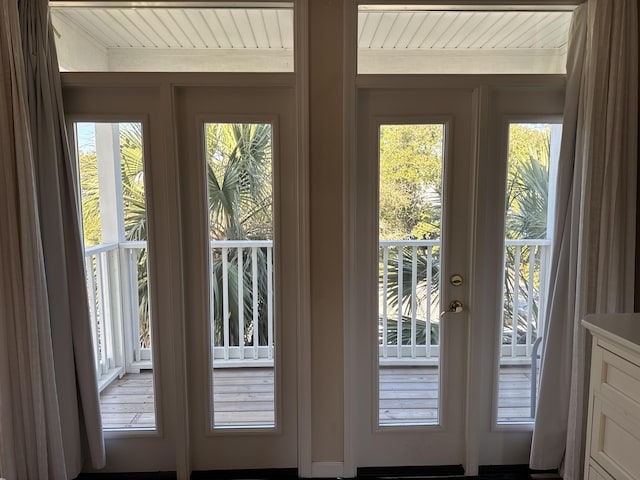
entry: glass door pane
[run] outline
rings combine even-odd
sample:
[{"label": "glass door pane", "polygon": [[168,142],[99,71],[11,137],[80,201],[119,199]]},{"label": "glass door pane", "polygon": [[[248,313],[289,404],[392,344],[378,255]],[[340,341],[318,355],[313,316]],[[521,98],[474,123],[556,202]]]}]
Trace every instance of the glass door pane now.
[{"label": "glass door pane", "polygon": [[274,305],[272,125],[263,123],[205,123],[205,141],[210,253],[211,287],[210,296],[211,324],[212,392],[212,428],[275,427],[274,372]]},{"label": "glass door pane", "polygon": [[96,122],[79,122],[74,125],[84,237],[84,253],[92,336],[103,426],[106,430],[121,429],[155,429],[156,424],[152,347],[152,338],[147,243],[147,212],[146,205],[142,124],[135,122],[108,123]]},{"label": "glass door pane", "polygon": [[532,422],[534,418],[539,380],[538,370],[547,299],[547,289],[553,237],[553,213],[555,206],[554,194],[562,124],[552,123],[510,123],[509,128],[509,143],[507,173],[504,239],[504,258],[502,319],[497,419],[499,423],[513,423]]},{"label": "glass door pane", "polygon": [[444,124],[381,125],[379,132],[379,321],[379,425],[402,425],[439,424],[440,278],[440,269],[443,159],[444,155]]}]

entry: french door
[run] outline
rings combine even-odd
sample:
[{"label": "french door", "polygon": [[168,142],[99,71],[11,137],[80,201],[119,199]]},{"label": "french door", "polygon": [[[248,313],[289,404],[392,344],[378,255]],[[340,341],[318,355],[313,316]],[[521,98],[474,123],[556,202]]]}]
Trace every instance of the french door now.
[{"label": "french door", "polygon": [[[299,428],[299,381],[306,373],[297,365],[303,277],[302,208],[304,181],[296,161],[295,90],[287,76],[261,77],[261,84],[245,79],[237,85],[203,86],[202,77],[158,75],[133,82],[125,76],[66,86],[65,108],[78,133],[94,131],[114,158],[119,153],[144,164],[144,171],[130,172],[127,188],[144,187],[147,200],[130,205],[146,204],[145,239],[127,237],[127,211],[112,220],[113,232],[103,222],[102,245],[85,252],[99,322],[121,310],[125,342],[114,347],[98,343],[119,331],[98,322],[95,335],[104,395],[115,394],[102,404],[111,424],[106,435],[110,471],[175,470],[182,476],[193,470],[297,467]],[[348,354],[352,364],[345,421],[350,423],[353,443],[345,459],[359,466],[462,465],[469,474],[479,465],[526,463],[531,433],[531,393],[535,348],[542,326],[545,256],[552,241],[548,219],[535,238],[514,235],[504,211],[523,211],[506,192],[511,173],[524,171],[525,162],[510,168],[512,150],[526,154],[531,150],[523,131],[554,151],[554,129],[562,114],[562,80],[502,78],[494,87],[477,86],[472,78],[413,88],[361,87],[358,94],[357,153],[352,177],[349,300]],[[116,185],[118,165],[114,160],[98,173],[100,185]],[[117,288],[124,294],[105,309],[104,294]],[[91,167],[101,154],[85,149],[84,164]],[[128,390],[133,400],[122,409],[117,403]],[[148,308],[145,324],[139,315],[145,297]],[[550,194],[545,209],[552,211]],[[503,376],[502,367],[514,367]]]},{"label": "french door", "polygon": [[[357,194],[356,233],[359,278],[358,304],[365,307],[357,318],[356,368],[359,373],[354,388],[358,431],[357,466],[414,465],[437,462],[444,465],[461,464],[464,451],[464,407],[466,364],[466,333],[468,320],[471,202],[473,176],[456,173],[472,171],[472,143],[457,140],[472,137],[471,91],[401,91],[363,90],[359,96],[357,176],[362,182]],[[399,215],[398,205],[409,205],[422,197],[431,197],[435,210],[419,236],[406,230],[406,223]],[[422,378],[422,385],[402,399],[398,395],[398,387],[416,375]],[[411,155],[407,149],[422,151],[416,158],[420,166],[407,164],[405,172],[395,170],[402,156]],[[417,354],[421,356],[424,369],[412,371],[406,367]],[[417,334],[418,329],[424,330],[422,342],[402,341],[407,334]],[[410,191],[411,177],[416,174],[424,176],[416,184],[423,192]],[[406,293],[411,297],[408,310],[402,307],[406,302]]]},{"label": "french door", "polygon": [[[357,269],[351,271],[350,284],[355,294],[351,308],[352,396],[354,467],[409,466],[451,466],[450,473],[475,474],[479,465],[527,463],[533,416],[528,399],[536,397],[531,383],[532,347],[541,331],[546,263],[551,242],[546,222],[534,240],[515,234],[513,215],[527,208],[513,204],[515,177],[526,161],[513,152],[519,144],[524,153],[536,142],[549,146],[548,137],[560,141],[554,126],[561,122],[562,88],[550,81],[533,88],[512,78],[516,86],[505,86],[500,78],[496,87],[473,85],[473,80],[455,80],[428,88],[396,88],[369,86],[358,89],[357,158],[353,175],[352,245]],[[547,191],[549,178],[548,152],[531,161],[540,166]],[[549,208],[545,192],[545,215]]]},{"label": "french door", "polygon": [[179,478],[188,478],[192,471],[264,468],[297,469],[298,408],[297,351],[302,266],[300,236],[302,187],[296,153],[297,144],[293,76],[244,77],[240,85],[205,86],[190,75],[158,74],[156,78],[144,77],[139,84],[124,76],[65,88],[65,106],[79,170],[78,186],[83,209],[86,267],[102,418],[107,450],[107,471],[176,471]]},{"label": "french door", "polygon": [[182,200],[183,262],[185,269],[185,323],[187,343],[187,377],[190,419],[191,466],[193,470],[272,468],[297,468],[297,407],[296,356],[300,254],[296,232],[299,225],[299,185],[295,152],[296,132],[293,89],[180,87],[175,90],[176,120],[178,139],[178,163]]}]

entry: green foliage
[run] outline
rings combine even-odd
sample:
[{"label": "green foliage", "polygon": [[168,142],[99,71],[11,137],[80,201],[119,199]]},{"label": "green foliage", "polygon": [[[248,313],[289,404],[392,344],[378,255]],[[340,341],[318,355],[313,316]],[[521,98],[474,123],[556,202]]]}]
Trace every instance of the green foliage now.
[{"label": "green foliage", "polygon": [[[550,138],[550,127],[524,124],[514,124],[510,126],[509,163],[507,182],[505,239],[543,239],[547,237],[547,216],[549,188]],[[515,247],[506,247],[505,252],[505,263],[503,313],[503,319],[506,333],[503,342],[508,345],[513,341],[510,334],[515,327],[518,344],[525,342],[527,330],[527,315],[531,315],[536,330],[540,316],[539,306],[541,295],[541,264],[544,260],[541,248],[522,247],[518,259]],[[531,282],[533,298],[529,299]],[[534,330],[534,338],[538,332]]]},{"label": "green foliage", "polygon": [[271,125],[267,124],[206,124],[207,187],[208,186],[210,233],[211,239],[268,239],[272,237]]},{"label": "green foliage", "polygon": [[[206,124],[206,166],[210,240],[272,239],[272,201],[271,126],[267,124]],[[147,241],[147,228],[143,159],[143,137],[140,123],[120,124],[120,154],[125,236],[128,241]],[[253,333],[252,263],[251,250],[242,249],[243,268],[241,281],[238,277],[238,249],[227,249],[230,340],[232,345],[239,345],[238,310],[238,282],[243,281],[244,329],[246,342]],[[80,154],[80,167],[85,245],[96,245],[102,243],[98,173],[95,150],[89,150]],[[147,249],[135,254],[139,304],[140,342],[145,348],[150,345],[149,299],[147,263]],[[222,249],[216,248],[212,253],[212,271],[214,303],[213,312],[216,344],[222,344],[223,333],[222,274]],[[262,346],[267,342],[267,263],[266,248],[257,250],[258,292],[259,339]]]},{"label": "green foliage", "polygon": [[[119,131],[120,155],[120,169],[122,185],[124,224],[126,241],[147,241],[147,224],[144,179],[142,135],[141,123],[121,123]],[[100,202],[100,191],[96,153],[94,147],[80,153],[79,162],[83,225],[85,245],[90,246],[102,243],[102,228]],[[147,248],[140,251],[133,251],[137,282],[139,307],[138,312],[140,328],[140,346],[150,347],[149,298],[147,264]]]},{"label": "green foliage", "polygon": [[[442,125],[394,125],[380,127],[380,239],[440,239],[443,139],[444,131]],[[547,236],[547,216],[550,148],[550,129],[549,125],[512,124],[510,128],[506,202],[506,218],[505,239],[541,239]],[[424,344],[426,337],[426,311],[436,312],[430,333],[433,344],[438,342],[439,279],[439,249],[434,249],[432,271],[428,273],[424,248],[418,248],[417,298],[412,298],[411,247],[403,247],[402,252],[404,268],[399,276],[398,253],[390,250],[387,266],[387,297],[380,300],[388,303],[388,344],[395,344],[398,333],[396,317],[400,313],[405,321],[402,336],[402,344],[411,344],[410,322],[413,299],[417,305],[417,344]],[[523,342],[526,334],[527,313],[530,308],[536,326],[540,299],[540,265],[543,260],[541,248],[523,247],[520,252],[519,269],[515,268],[516,256],[514,247],[506,248],[504,287],[504,313],[505,327],[510,330],[515,322],[519,342]],[[379,283],[381,293],[383,286],[383,261],[380,257]],[[427,292],[426,275],[431,275],[431,289]],[[529,301],[529,284],[533,280],[533,298]],[[398,298],[398,284],[402,284],[402,298]],[[516,293],[516,269],[519,280],[519,289]],[[507,335],[506,344],[511,341]]]},{"label": "green foliage", "polygon": [[[402,258],[402,269],[400,274],[399,250],[389,248],[389,257],[387,263],[387,292],[386,299],[388,307],[387,334],[387,344],[397,344],[398,326],[397,316],[400,311],[403,319],[402,338],[402,345],[411,345],[411,322],[413,271],[413,247],[400,247]],[[427,329],[429,329],[431,344],[439,344],[439,307],[440,247],[432,247],[431,266],[427,252],[427,247],[417,247],[416,264],[416,344],[426,344]],[[380,254],[380,269],[379,279],[381,291],[383,283],[383,258]],[[400,298],[398,288],[401,283],[402,296]],[[426,282],[429,275],[431,282]],[[426,321],[431,318],[431,322]]]},{"label": "green foliage", "polygon": [[[142,133],[141,124],[137,123],[121,124],[120,133],[120,151],[125,237],[129,241],[147,241],[147,222],[145,192],[144,175]],[[151,346],[150,329],[149,298],[147,261],[148,257],[148,250],[144,249],[135,253],[139,306],[138,310],[140,330],[140,345],[147,348]]]},{"label": "green foliage", "polygon": [[[271,124],[207,124],[205,129],[206,139],[207,175],[210,239],[215,240],[260,240],[273,238],[272,223],[272,193]],[[237,248],[226,250],[228,269],[229,340],[231,345],[240,345],[239,310],[238,306],[241,302],[243,306],[244,343],[249,344],[257,327],[260,346],[268,343],[268,277],[266,248],[258,248],[256,261],[258,294],[258,324],[254,326],[253,313],[253,260],[250,249],[242,249],[240,258]],[[224,250],[215,247],[212,252],[213,312],[215,344],[222,345],[224,336],[223,273]],[[242,298],[239,302],[238,284],[242,281]],[[242,258],[241,279],[238,274],[238,261]]]},{"label": "green foliage", "polygon": [[81,190],[81,205],[83,222],[84,242],[84,246],[94,246],[102,243],[102,231],[99,198],[98,179],[97,162],[96,155],[94,151],[88,152],[81,152],[79,156],[79,170]]},{"label": "green foliage", "polygon": [[545,238],[547,226],[547,212],[548,198],[550,127],[536,128],[525,125],[516,124],[511,126],[510,131],[509,166],[507,184],[506,217],[506,238],[515,239],[536,239]]},{"label": "green foliage", "polygon": [[[243,249],[240,257],[236,248],[231,248],[226,251],[226,257],[228,265],[228,275],[229,341],[230,345],[239,345],[240,331],[238,320],[240,316],[238,290],[238,285],[241,280],[243,284],[243,295],[242,299],[243,311],[243,336],[244,344],[253,344],[252,338],[254,333],[254,329],[258,328],[259,345],[268,345],[268,283],[267,256],[266,248],[258,248],[256,257],[257,277],[257,302],[258,322],[257,327],[253,321],[253,258],[251,254],[251,249]],[[220,248],[214,248],[212,255],[212,282],[213,296],[212,311],[215,345],[223,345],[224,333],[223,276],[223,259],[224,251]],[[240,277],[238,270],[238,259],[242,258],[242,265]]]},{"label": "green foliage", "polygon": [[147,222],[145,192],[142,135],[141,124],[133,123],[131,124],[122,124],[120,131],[120,149],[121,171],[125,233],[125,238],[129,241],[147,241]]},{"label": "green foliage", "polygon": [[440,237],[440,230],[443,136],[443,125],[432,124],[430,125],[384,125],[380,127],[380,143],[379,226],[381,239],[399,239],[416,238],[435,239]]}]

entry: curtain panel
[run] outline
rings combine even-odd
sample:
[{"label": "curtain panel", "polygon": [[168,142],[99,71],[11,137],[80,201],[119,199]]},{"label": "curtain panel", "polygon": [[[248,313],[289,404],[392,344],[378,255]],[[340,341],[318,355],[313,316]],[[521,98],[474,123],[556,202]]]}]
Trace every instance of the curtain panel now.
[{"label": "curtain panel", "polygon": [[567,69],[567,85],[558,179],[556,222],[556,241],[554,248],[540,385],[540,396],[534,429],[530,465],[534,469],[554,469],[562,466],[564,479],[583,479],[584,449],[590,340],[579,321],[588,313],[618,313],[633,312],[635,287],[638,106],[638,8],[636,0],[591,0],[575,10],[571,29]]},{"label": "curtain panel", "polygon": [[81,470],[85,452],[96,469],[104,466],[105,458],[90,332],[77,204],[65,129],[60,82],[47,0],[7,0],[0,3],[0,148],[2,166],[0,170],[1,219],[0,240],[0,404],[0,475],[12,480],[35,479],[73,479]]}]

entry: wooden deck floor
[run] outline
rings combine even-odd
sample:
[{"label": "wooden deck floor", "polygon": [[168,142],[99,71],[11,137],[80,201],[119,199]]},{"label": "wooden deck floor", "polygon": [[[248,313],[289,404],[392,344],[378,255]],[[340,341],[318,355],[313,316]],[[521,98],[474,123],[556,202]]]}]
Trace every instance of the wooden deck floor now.
[{"label": "wooden deck floor", "polygon": [[[274,424],[274,393],[273,370],[269,368],[226,368],[214,370],[214,424],[227,426],[242,425],[268,426]],[[438,373],[436,367],[382,367],[380,371],[380,419],[382,424],[413,423],[435,423],[437,418]],[[151,373],[126,374],[106,388],[100,396],[103,424],[104,428],[153,428],[155,424],[155,408]],[[502,367],[500,374],[500,383],[498,413],[500,421],[520,421],[530,419],[530,370],[525,367]]]}]

